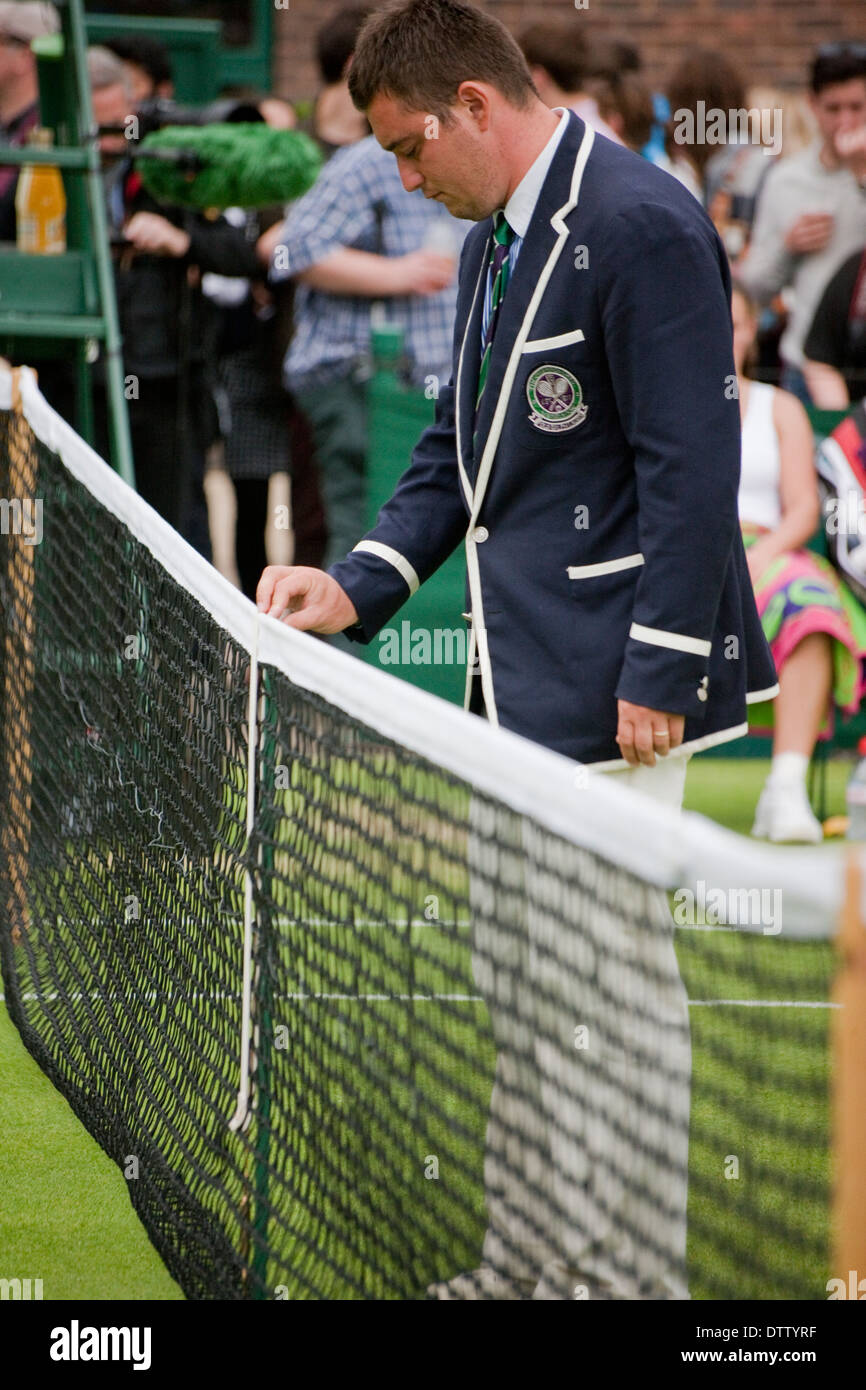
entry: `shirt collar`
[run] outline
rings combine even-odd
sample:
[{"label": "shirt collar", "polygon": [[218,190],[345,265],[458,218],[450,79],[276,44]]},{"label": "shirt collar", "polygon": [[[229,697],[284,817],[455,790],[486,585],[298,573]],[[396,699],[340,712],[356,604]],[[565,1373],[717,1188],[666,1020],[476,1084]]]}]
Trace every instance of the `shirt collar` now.
[{"label": "shirt collar", "polygon": [[504,209],[505,217],[517,236],[522,239],[526,236],[537,201],[560,141],[568,124],[569,114],[564,108],[554,108],[554,113],[561,115],[558,124],[547,143],[510,197]]}]

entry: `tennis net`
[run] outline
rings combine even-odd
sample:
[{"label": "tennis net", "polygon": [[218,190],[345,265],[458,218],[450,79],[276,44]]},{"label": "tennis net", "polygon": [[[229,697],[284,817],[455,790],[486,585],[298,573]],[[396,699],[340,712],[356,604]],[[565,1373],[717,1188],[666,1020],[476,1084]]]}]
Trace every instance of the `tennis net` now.
[{"label": "tennis net", "polygon": [[468,1296],[459,1275],[486,1268],[477,1296],[600,1297],[825,1298],[829,1265],[828,1025],[833,933],[842,895],[839,855],[761,848],[688,813],[682,817],[264,617],[175,535],[45,404],[30,373],[0,375],[0,410],[2,794],[2,966],[7,1005],[27,1047],[126,1178],[130,1198],[167,1267],[190,1299],[243,1299]]}]

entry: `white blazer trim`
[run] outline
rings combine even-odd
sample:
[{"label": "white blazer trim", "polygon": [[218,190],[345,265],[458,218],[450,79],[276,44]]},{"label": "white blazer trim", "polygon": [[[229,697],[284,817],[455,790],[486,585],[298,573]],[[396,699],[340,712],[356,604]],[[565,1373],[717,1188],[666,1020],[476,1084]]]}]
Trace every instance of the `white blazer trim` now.
[{"label": "white blazer trim", "polygon": [[524,354],[551,350],[584,341],[584,334],[582,330],[578,329],[571,332],[546,338],[531,340],[524,343],[522,350]]},{"label": "white blazer trim", "polygon": [[407,584],[409,588],[410,595],[414,594],[420,586],[420,581],[415,570],[405,557],[396,550],[386,544],[372,540],[363,540],[354,547],[354,552],[363,552],[372,554],[386,561],[396,568]]},{"label": "white blazer trim", "polygon": [[643,553],[636,553],[613,560],[582,566],[571,566],[566,569],[569,579],[576,580],[613,573],[641,566],[646,562]]},{"label": "white blazer trim", "polygon": [[[473,628],[477,633],[478,659],[487,716],[490,723],[498,724],[493,685],[493,677],[488,648],[477,549],[473,534],[483,502],[519,362],[532,324],[558,259],[570,233],[564,218],[577,204],[582,175],[595,137],[593,129],[587,125],[575,162],[568,201],[555,212],[549,223],[559,235],[539,278],[514,341],[486,442],[479,464],[475,487],[472,494],[470,519],[466,540],[467,571],[473,617]],[[470,314],[461,349],[461,363],[472,321]],[[459,463],[459,429],[458,425],[458,459]],[[467,679],[467,693],[471,685]]]},{"label": "white blazer trim", "polygon": [[[666,762],[684,757],[688,758],[695,754],[711,747],[743,737],[748,733],[749,726],[746,722],[737,726],[733,726],[683,743],[666,755],[658,762]],[[612,759],[604,761],[584,764],[591,771],[599,773],[613,773],[626,770],[632,765],[627,763],[625,759]]]},{"label": "white blazer trim", "polygon": [[752,704],[775,698],[779,693],[780,687],[777,682],[774,686],[758,691],[750,692],[746,694],[746,705]]},{"label": "white blazer trim", "polygon": [[631,638],[661,647],[709,658],[712,642],[638,624],[633,622],[629,634]]},{"label": "white blazer trim", "polygon": [[485,281],[488,268],[488,258],[485,253],[482,259],[458,361],[457,375],[455,386],[455,431],[458,471],[467,507],[471,513],[473,502],[472,487],[464,463],[462,454],[460,425],[462,396],[461,383],[464,355],[474,316],[479,289]]}]

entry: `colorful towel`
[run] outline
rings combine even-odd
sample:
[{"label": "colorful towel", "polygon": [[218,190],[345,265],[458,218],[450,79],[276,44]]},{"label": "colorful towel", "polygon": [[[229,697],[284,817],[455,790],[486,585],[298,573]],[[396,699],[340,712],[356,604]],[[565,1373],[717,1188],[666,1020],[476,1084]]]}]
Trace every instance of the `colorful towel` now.
[{"label": "colorful towel", "polygon": [[[778,672],[797,645],[812,632],[825,632],[833,639],[833,706],[848,714],[858,712],[865,687],[864,660],[866,656],[866,612],[827,560],[808,549],[780,554],[764,571],[755,585],[755,596],[764,631]],[[750,706],[749,723],[755,729],[772,729],[772,701]],[[747,550],[766,531],[761,527],[743,524],[743,541]],[[832,733],[833,712],[830,708],[820,734],[826,738]]]}]

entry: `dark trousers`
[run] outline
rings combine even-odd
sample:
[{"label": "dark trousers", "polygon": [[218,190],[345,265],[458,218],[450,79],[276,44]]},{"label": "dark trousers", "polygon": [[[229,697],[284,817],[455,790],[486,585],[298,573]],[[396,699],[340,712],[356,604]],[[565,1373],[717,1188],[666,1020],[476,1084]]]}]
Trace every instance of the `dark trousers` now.
[{"label": "dark trousers", "polygon": [[257,586],[263,570],[267,563],[265,547],[265,532],[267,517],[269,479],[246,478],[234,480],[237,512],[236,531],[236,559],[242,592],[254,601]]},{"label": "dark trousers", "polygon": [[[127,401],[137,492],[206,559],[211,560],[207,507],[203,486],[206,448],[205,423],[201,407],[207,387],[203,380],[194,374],[190,379],[185,401],[180,399],[180,389],[176,379],[140,379],[138,398]],[[98,387],[94,393],[98,446],[108,456],[108,414],[104,389]]]},{"label": "dark trousers", "polygon": [[365,478],[367,443],[366,385],[349,379],[330,382],[319,391],[298,393],[296,397],[311,426],[317,463],[319,487],[324,506],[328,538],[323,565],[324,569],[344,558],[366,532]]}]

